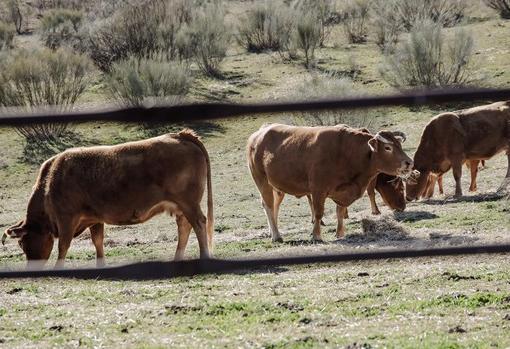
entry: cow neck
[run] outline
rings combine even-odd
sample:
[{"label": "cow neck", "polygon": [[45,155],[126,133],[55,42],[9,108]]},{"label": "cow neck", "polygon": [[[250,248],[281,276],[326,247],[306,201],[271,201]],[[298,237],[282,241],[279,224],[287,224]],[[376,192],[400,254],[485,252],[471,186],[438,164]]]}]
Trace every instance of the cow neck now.
[{"label": "cow neck", "polygon": [[44,190],[43,186],[39,185],[39,186],[35,188],[30,198],[27,208],[26,225],[32,225],[36,224],[39,225],[44,223],[47,221],[47,217],[44,206]]}]

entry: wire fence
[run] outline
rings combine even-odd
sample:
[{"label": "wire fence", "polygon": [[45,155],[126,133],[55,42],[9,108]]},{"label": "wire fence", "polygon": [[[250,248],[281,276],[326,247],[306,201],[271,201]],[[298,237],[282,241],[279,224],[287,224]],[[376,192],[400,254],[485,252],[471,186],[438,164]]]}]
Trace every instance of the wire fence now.
[{"label": "wire fence", "polygon": [[[4,108],[0,114],[0,126],[19,126],[36,123],[62,123],[100,121],[131,122],[172,122],[208,120],[246,115],[300,111],[339,109],[351,109],[390,106],[416,106],[464,101],[474,102],[485,101],[510,100],[510,89],[456,89],[419,92],[391,95],[329,100],[246,104],[224,103],[201,103],[185,105],[141,107],[133,108],[108,108],[92,111],[70,112],[62,112],[57,109],[47,108],[41,111],[29,112],[25,110]],[[175,262],[145,262],[105,268],[71,269],[8,270],[0,271],[0,279],[13,278],[62,277],[66,278],[132,280],[160,279],[205,274],[234,272],[248,269],[317,263],[329,263],[424,257],[500,253],[510,253],[510,244],[465,246],[445,248],[438,248],[370,251],[359,253],[347,253],[299,256],[280,258],[269,258],[238,260],[226,260],[216,259]]]}]

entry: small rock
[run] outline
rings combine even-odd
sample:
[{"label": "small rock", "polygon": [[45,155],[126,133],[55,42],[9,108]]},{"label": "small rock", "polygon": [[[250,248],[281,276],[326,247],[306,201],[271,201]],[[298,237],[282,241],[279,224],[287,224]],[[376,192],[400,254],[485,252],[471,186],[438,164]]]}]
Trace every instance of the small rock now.
[{"label": "small rock", "polygon": [[359,277],[364,277],[369,276],[369,273],[367,272],[360,272],[356,275]]},{"label": "small rock", "polygon": [[58,332],[62,331],[64,327],[61,325],[55,325],[50,327],[49,326],[49,330],[53,331],[57,331]]},{"label": "small rock", "polygon": [[17,288],[14,288],[6,292],[7,294],[11,295],[22,291],[24,289],[20,287],[15,287]]},{"label": "small rock", "polygon": [[503,318],[505,320],[510,321],[510,314],[506,314]]},{"label": "small rock", "polygon": [[308,324],[312,322],[313,321],[309,318],[302,318],[302,319],[298,321],[303,324]]}]

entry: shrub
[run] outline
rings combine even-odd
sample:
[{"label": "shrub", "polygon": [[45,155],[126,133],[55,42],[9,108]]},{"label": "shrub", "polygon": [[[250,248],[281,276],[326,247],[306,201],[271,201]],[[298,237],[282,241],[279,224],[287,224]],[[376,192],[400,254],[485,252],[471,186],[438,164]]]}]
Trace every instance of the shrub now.
[{"label": "shrub", "polygon": [[326,40],[329,36],[332,30],[332,25],[335,21],[334,6],[334,0],[296,0],[295,4],[296,8],[300,8],[302,12],[303,11],[307,12],[312,12],[315,14],[319,28],[319,44],[322,48]]},{"label": "shrub", "polygon": [[281,3],[268,1],[264,5],[260,5],[252,9],[240,23],[238,30],[237,41],[249,52],[259,53],[265,51],[280,51],[285,50],[291,38],[294,27],[294,21],[290,13],[291,9]]},{"label": "shrub", "polygon": [[160,59],[138,59],[134,57],[130,58],[114,64],[107,78],[107,87],[111,98],[123,105],[132,106],[139,106],[148,100],[158,99],[170,102],[174,102],[186,95],[190,87],[191,81],[189,72],[185,66],[177,62],[170,62]]},{"label": "shrub", "polygon": [[[20,106],[28,108],[46,106],[54,106],[62,110],[69,110],[84,91],[88,84],[92,65],[86,57],[61,49],[56,51],[46,50],[36,51],[20,51],[11,55],[0,63],[0,106]],[[68,124],[47,124],[39,125],[24,126],[17,129],[27,140],[32,139],[43,141],[51,140],[63,134]]]},{"label": "shrub", "polygon": [[27,18],[27,7],[19,0],[6,0],[6,7],[7,21],[14,24],[17,33],[22,34],[25,29]]},{"label": "shrub", "polygon": [[496,10],[500,13],[501,18],[508,19],[510,19],[510,0],[484,0],[485,4],[489,7]]},{"label": "shrub", "polygon": [[221,62],[225,57],[231,37],[231,31],[224,21],[224,12],[222,6],[217,3],[212,3],[198,10],[194,13],[192,21],[184,27],[181,34],[180,47],[188,47],[195,62],[204,74],[215,77],[221,76],[219,66]]},{"label": "shrub", "polygon": [[134,4],[125,6],[111,18],[103,20],[96,24],[88,34],[87,49],[92,59],[101,70],[108,71],[113,63],[125,59],[130,56],[141,58],[147,58],[164,53],[171,59],[179,58],[181,51],[177,45],[177,41],[184,24],[191,20],[192,2],[184,0],[175,0],[171,2],[160,0],[150,0],[140,4]]},{"label": "shrub", "polygon": [[295,37],[296,43],[297,48],[303,51],[305,58],[305,63],[306,67],[310,67],[311,62],[314,58],[315,49],[319,46],[320,42],[320,25],[317,23],[315,14],[313,12],[309,13],[302,13],[299,20],[297,24]]},{"label": "shrub", "polygon": [[[369,127],[377,128],[379,121],[372,117],[373,111],[369,113],[365,110],[360,109],[350,110],[339,109],[341,110],[314,111],[295,113],[292,118],[292,123],[297,125],[318,126],[330,126],[340,124],[346,124],[352,127]],[[356,95],[352,81],[345,78],[338,78],[332,75],[322,74],[315,74],[304,80],[302,84],[298,85],[295,90],[294,98],[299,99],[343,98],[348,97],[352,97]]]},{"label": "shrub", "polygon": [[13,41],[15,33],[15,29],[10,25],[0,21],[0,50],[11,48],[13,47]]},{"label": "shrub", "polygon": [[381,50],[389,52],[393,50],[398,41],[399,36],[404,30],[404,26],[398,13],[399,0],[379,0],[374,2],[372,15],[373,21],[373,28],[375,35],[375,41]]},{"label": "shrub", "polygon": [[421,87],[432,88],[463,85],[469,82],[470,65],[473,52],[473,40],[471,35],[463,29],[457,30],[452,38],[447,39],[444,35],[441,24],[429,20],[421,23],[417,23],[410,33],[409,39],[398,46],[393,54],[386,56],[386,62],[380,71],[383,77],[387,82],[396,87]]},{"label": "shrub", "polygon": [[366,0],[351,0],[346,3],[343,14],[343,18],[342,22],[347,39],[349,43],[361,43],[366,42],[368,33],[367,24],[369,16],[369,2]]},{"label": "shrub", "polygon": [[425,20],[431,20],[445,26],[453,26],[460,22],[464,17],[464,13],[467,7],[466,1],[462,0],[400,0],[397,7],[398,13],[403,24],[406,30],[411,30],[415,23],[424,21]]},{"label": "shrub", "polygon": [[58,9],[47,11],[43,17],[42,16],[40,27],[42,40],[47,48],[56,49],[63,44],[69,44],[72,46],[79,38],[78,36],[80,27],[83,19],[83,14],[75,10]]}]

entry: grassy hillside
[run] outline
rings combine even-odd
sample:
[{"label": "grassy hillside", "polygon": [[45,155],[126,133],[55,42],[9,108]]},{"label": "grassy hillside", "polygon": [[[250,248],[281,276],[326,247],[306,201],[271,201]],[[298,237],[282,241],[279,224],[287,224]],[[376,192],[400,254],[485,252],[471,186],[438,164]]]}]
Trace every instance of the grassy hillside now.
[{"label": "grassy hillside", "polygon": [[[112,282],[45,279],[41,280],[3,280],[0,284],[0,347],[127,347],[146,348],[169,347],[232,347],[297,348],[330,347],[369,348],[373,347],[502,348],[510,346],[508,331],[510,324],[510,276],[505,255],[315,265],[244,271],[237,274],[209,276],[150,282]],[[350,207],[346,239],[334,241],[335,220],[333,203],[327,205],[323,235],[328,244],[310,244],[311,218],[306,200],[287,196],[280,212],[280,227],[285,243],[272,244],[258,193],[247,168],[244,150],[247,137],[266,122],[290,122],[293,116],[276,114],[179,125],[150,131],[156,133],[190,126],[202,136],[211,158],[215,204],[215,256],[221,258],[240,258],[387,248],[415,248],[469,244],[510,242],[510,205],[507,199],[494,200],[491,196],[502,182],[507,166],[505,157],[500,155],[487,162],[487,168],[479,173],[478,193],[468,193],[468,175],[463,176],[464,198],[451,199],[454,189],[451,173],[445,176],[446,195],[409,204],[405,212],[394,214],[377,198],[382,213],[393,218],[410,234],[397,239],[363,234],[360,220],[371,217],[368,198],[362,197]],[[222,65],[223,79],[197,77],[191,91],[191,100],[263,101],[290,98],[311,74],[300,61],[284,62],[275,54],[252,54],[234,44]],[[28,147],[14,129],[2,127],[0,131],[0,230],[24,218],[26,206],[40,163],[52,154]],[[510,24],[474,0],[463,26],[473,34],[475,42],[475,77],[481,86],[510,87]],[[176,225],[171,217],[159,216],[142,225],[123,227],[107,226],[105,249],[108,264],[172,258],[176,248]],[[351,71],[354,62],[359,71],[352,81],[358,93],[384,94],[395,91],[379,76],[378,67],[384,58],[371,38],[366,44],[348,44],[338,24],[324,47],[316,51],[317,71],[341,73]],[[382,127],[409,133],[404,148],[409,154],[414,154],[424,125],[439,112],[472,105],[472,100],[467,103],[416,108],[399,107],[366,111]],[[71,134],[55,148],[62,150],[72,146],[118,143],[147,137],[148,131],[135,124],[88,123],[74,126]],[[95,253],[87,233],[74,240],[68,256],[69,265],[94,266]],[[98,75],[78,103],[79,109],[108,103],[102,76]],[[16,268],[24,266],[24,257],[14,240],[0,248],[0,268]],[[235,22],[246,9],[246,1],[229,1],[227,16]],[[40,44],[36,34],[16,36],[14,44],[28,47]],[[198,256],[197,240],[192,236],[186,253],[190,258]]]}]

